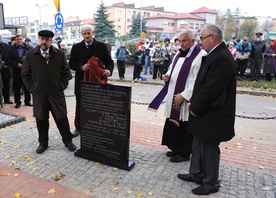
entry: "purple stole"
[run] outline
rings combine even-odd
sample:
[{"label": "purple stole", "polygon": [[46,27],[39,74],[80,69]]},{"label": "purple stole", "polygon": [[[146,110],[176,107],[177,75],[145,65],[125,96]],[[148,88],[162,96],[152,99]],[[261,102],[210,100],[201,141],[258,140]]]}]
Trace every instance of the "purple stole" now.
[{"label": "purple stole", "polygon": [[[200,46],[196,45],[191,55],[185,59],[181,68],[178,75],[175,88],[174,95],[175,95],[182,92],[185,88],[186,81],[193,61],[197,55],[198,55],[201,50]],[[150,104],[148,108],[150,110],[157,110],[165,97],[167,93],[170,79],[169,79],[165,85],[155,98],[153,100]],[[179,127],[179,123],[180,111],[181,105],[176,105],[174,101],[173,100],[170,118],[169,120],[171,121]],[[173,62],[171,74],[172,74],[175,66],[179,58],[180,54],[181,53],[178,53]]]}]

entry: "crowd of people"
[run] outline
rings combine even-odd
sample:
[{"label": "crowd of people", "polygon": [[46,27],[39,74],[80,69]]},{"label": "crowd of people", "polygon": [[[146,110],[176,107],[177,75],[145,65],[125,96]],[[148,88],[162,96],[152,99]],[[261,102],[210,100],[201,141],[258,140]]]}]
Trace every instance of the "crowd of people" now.
[{"label": "crowd of people", "polygon": [[261,78],[261,71],[263,67],[263,74],[265,74],[265,78],[267,82],[272,82],[272,75],[274,75],[276,81],[276,38],[269,38],[269,46],[267,46],[265,40],[262,39],[263,34],[260,32],[255,33],[255,39],[250,42],[248,37],[244,37],[241,42],[236,42],[235,36],[228,44],[228,47],[232,54],[236,62],[236,74],[237,80],[245,80],[245,71],[249,64],[250,72],[250,81],[259,81]]},{"label": "crowd of people", "polygon": [[[133,81],[147,79],[140,75],[152,75],[152,79],[156,80],[158,76],[162,81],[162,75],[166,73],[171,63],[174,56],[180,48],[179,40],[177,37],[174,41],[174,44],[171,44],[169,38],[164,38],[164,44],[161,46],[155,35],[151,35],[145,42],[142,37],[135,47],[136,51],[132,56],[135,58],[134,64]],[[122,80],[124,79],[119,78]],[[116,57],[117,59],[117,54]]]},{"label": "crowd of people", "polygon": [[[269,38],[269,46],[267,46],[265,40],[262,39],[263,34],[260,32],[255,33],[256,38],[250,42],[248,37],[244,37],[241,41],[237,42],[236,38],[232,36],[232,40],[227,43],[228,48],[232,54],[235,60],[236,64],[236,80],[245,80],[246,69],[249,67],[250,69],[250,81],[259,81],[261,78],[261,72],[263,69],[263,73],[266,77],[267,82],[272,82],[272,75],[274,75],[276,81],[276,58],[274,58],[276,55],[276,38]],[[169,38],[165,38],[162,45],[156,40],[156,36],[152,35],[151,37],[147,38],[145,43],[143,38],[137,43],[135,48],[136,50],[133,56],[135,60],[134,64],[133,81],[142,80],[143,76],[150,74],[154,80],[158,78],[162,79],[162,75],[166,73],[169,67],[172,62],[174,56],[180,48],[179,38],[175,39],[172,45]],[[119,74],[119,78],[122,80],[124,79]],[[124,55],[130,55],[129,51]],[[201,45],[200,41],[196,41]],[[116,59],[117,57],[117,51],[116,53]],[[120,62],[116,62],[121,65]],[[125,63],[123,67],[125,69]],[[126,58],[123,60],[126,61]]]}]

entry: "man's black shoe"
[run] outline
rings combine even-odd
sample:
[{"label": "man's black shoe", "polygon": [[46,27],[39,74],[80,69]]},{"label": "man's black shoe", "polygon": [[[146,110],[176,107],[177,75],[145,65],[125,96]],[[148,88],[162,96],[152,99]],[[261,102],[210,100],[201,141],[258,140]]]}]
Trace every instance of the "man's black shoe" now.
[{"label": "man's black shoe", "polygon": [[202,185],[194,189],[192,189],[192,193],[196,194],[197,195],[208,195],[212,193],[215,193],[219,191],[219,188],[209,188],[204,185]]},{"label": "man's black shoe", "polygon": [[15,106],[15,108],[20,108],[21,104],[19,103],[18,102]]},{"label": "man's black shoe", "polygon": [[68,149],[68,150],[72,152],[76,150],[76,146],[72,143],[69,143],[65,145]]},{"label": "man's black shoe", "polygon": [[73,135],[72,133],[73,137],[75,137],[79,136],[80,132],[80,131],[76,129],[73,133]]},{"label": "man's black shoe", "polygon": [[28,102],[24,104],[26,105],[24,106],[33,106],[32,102]]},{"label": "man's black shoe", "polygon": [[202,183],[202,181],[200,180],[193,179],[190,174],[178,174],[177,177],[182,180],[185,181],[190,182],[194,182],[201,185]]},{"label": "man's black shoe", "polygon": [[182,162],[187,161],[191,158],[187,157],[183,157],[179,155],[176,155],[170,158],[171,163],[172,162]]},{"label": "man's black shoe", "polygon": [[177,154],[177,153],[172,151],[168,151],[167,153],[166,151],[166,156],[171,157],[178,155]]},{"label": "man's black shoe", "polygon": [[48,145],[41,145],[41,143],[37,149],[36,150],[37,155],[38,154],[42,154],[48,147]]},{"label": "man's black shoe", "polygon": [[8,104],[13,104],[13,102],[9,100],[10,101],[6,101],[3,103]]}]

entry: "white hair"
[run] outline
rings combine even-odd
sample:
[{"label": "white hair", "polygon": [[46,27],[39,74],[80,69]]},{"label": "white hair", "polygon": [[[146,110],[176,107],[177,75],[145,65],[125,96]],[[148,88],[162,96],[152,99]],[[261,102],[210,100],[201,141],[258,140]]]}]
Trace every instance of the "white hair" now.
[{"label": "white hair", "polygon": [[84,31],[89,31],[94,32],[93,26],[88,24],[84,25],[81,27],[81,33]]},{"label": "white hair", "polygon": [[188,37],[191,39],[195,39],[195,36],[193,32],[189,30],[185,30],[181,32],[179,36],[184,34],[188,34]]}]

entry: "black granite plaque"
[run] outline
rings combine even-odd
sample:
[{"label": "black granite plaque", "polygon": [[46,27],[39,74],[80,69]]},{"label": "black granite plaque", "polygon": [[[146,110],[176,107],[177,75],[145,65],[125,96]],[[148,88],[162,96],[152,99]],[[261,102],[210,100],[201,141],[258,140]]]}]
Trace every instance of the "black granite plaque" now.
[{"label": "black granite plaque", "polygon": [[80,110],[81,128],[81,148],[75,152],[76,156],[103,163],[108,165],[117,167],[125,170],[129,170],[134,167],[135,163],[131,160],[129,160],[130,116],[131,108],[131,86],[127,86],[108,84],[102,84],[87,82],[81,82],[81,106]]}]

